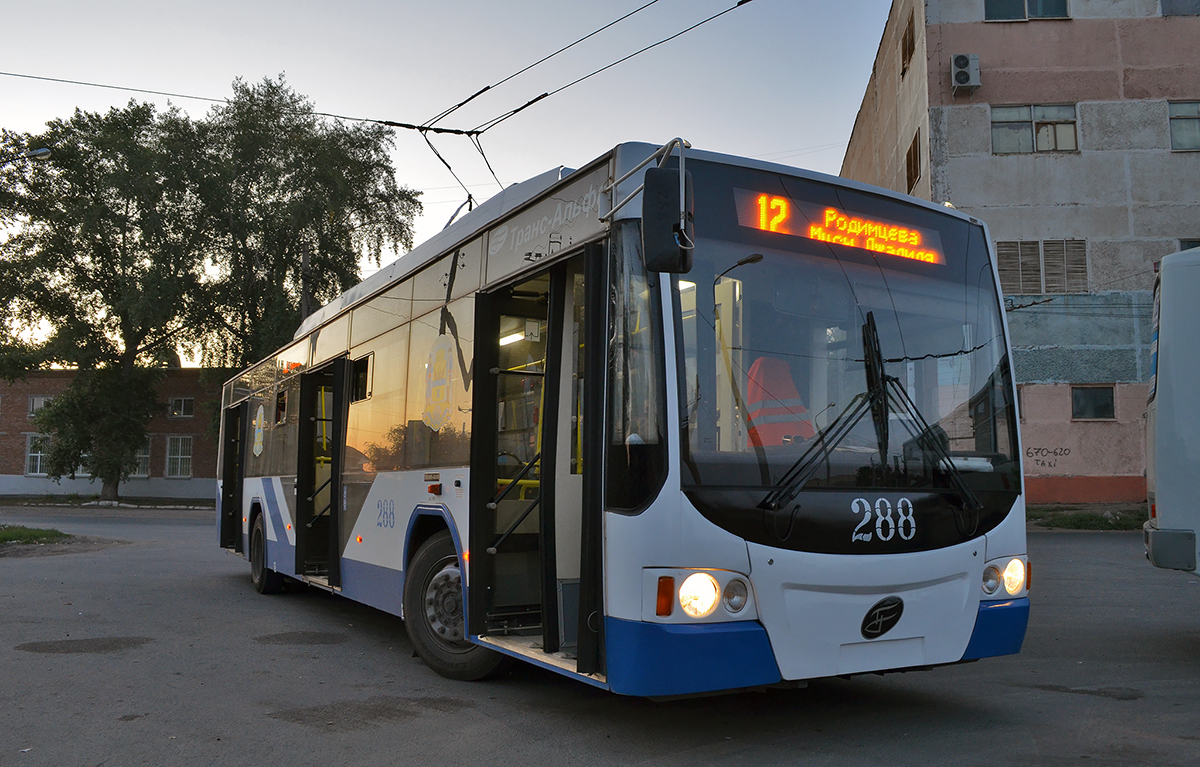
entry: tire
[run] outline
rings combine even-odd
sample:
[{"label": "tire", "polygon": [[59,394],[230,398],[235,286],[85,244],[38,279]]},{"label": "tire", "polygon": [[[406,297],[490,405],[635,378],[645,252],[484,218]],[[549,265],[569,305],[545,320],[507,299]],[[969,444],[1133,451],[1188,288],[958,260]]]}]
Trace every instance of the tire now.
[{"label": "tire", "polygon": [[268,568],[266,562],[266,553],[267,539],[265,529],[265,525],[262,514],[258,514],[253,523],[250,536],[250,551],[251,579],[256,591],[261,594],[272,594],[280,592],[283,588],[285,580],[284,576]]},{"label": "tire", "polygon": [[442,531],[427,540],[419,549],[408,566],[404,583],[403,604],[406,629],[415,651],[430,668],[446,678],[467,681],[478,680],[496,672],[505,660],[505,655],[469,642],[465,636],[460,563],[449,531]]}]

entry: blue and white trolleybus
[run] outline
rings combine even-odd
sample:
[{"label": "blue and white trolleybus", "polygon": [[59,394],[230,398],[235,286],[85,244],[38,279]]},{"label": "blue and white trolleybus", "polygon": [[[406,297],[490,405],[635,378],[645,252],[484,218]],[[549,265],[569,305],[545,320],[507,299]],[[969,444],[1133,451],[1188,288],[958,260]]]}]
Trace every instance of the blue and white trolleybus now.
[{"label": "blue and white trolleybus", "polygon": [[820,677],[930,667],[1020,651],[1029,612],[1024,505],[1016,402],[995,261],[983,223],[953,210],[854,182],[769,163],[697,151],[677,139],[663,147],[624,143],[578,170],[556,169],[505,191],[307,318],[290,344],[224,385],[218,516],[220,545],[249,559],[255,588],[272,593],[292,578],[403,617],[414,648],[435,671],[459,680],[486,677],[507,657],[524,660],[623,695],[671,696],[794,683]]}]

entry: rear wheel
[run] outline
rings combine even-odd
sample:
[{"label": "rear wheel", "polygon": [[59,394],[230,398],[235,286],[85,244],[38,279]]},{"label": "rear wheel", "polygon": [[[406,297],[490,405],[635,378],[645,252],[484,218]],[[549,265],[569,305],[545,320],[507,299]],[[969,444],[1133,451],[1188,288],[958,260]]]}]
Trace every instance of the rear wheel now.
[{"label": "rear wheel", "polygon": [[470,642],[466,639],[461,570],[456,550],[449,532],[442,531],[429,539],[420,547],[407,569],[404,585],[403,603],[406,629],[414,648],[426,664],[442,676],[459,680],[477,680],[495,672],[506,658],[501,654]]},{"label": "rear wheel", "polygon": [[285,580],[284,576],[268,568],[266,562],[266,547],[267,541],[263,517],[260,513],[255,518],[250,537],[250,557],[252,582],[257,592],[264,594],[276,593],[282,590]]}]

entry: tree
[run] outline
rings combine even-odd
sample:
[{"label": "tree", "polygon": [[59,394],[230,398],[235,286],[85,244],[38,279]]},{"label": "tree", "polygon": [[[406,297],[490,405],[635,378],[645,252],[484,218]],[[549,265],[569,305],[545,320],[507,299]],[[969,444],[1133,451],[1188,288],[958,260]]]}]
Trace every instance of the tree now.
[{"label": "tree", "polygon": [[85,371],[47,407],[38,422],[51,431],[51,475],[72,475],[80,463],[103,485],[102,498],[116,499],[119,484],[135,466],[137,449],[145,442],[145,424],[154,409],[153,374],[141,368],[160,364],[182,341],[198,339],[212,312],[205,257],[211,251],[212,229],[204,201],[207,184],[212,177],[199,127],[175,109],[159,114],[152,105],[132,103],[103,115],[78,111],[69,120],[53,120],[40,136],[2,134],[4,150],[30,146],[54,146],[53,162],[6,167],[2,217],[16,231],[0,245],[0,303],[5,333],[3,370],[11,377],[23,369],[57,364]]},{"label": "tree", "polygon": [[220,231],[215,255],[222,275],[215,292],[221,328],[205,337],[204,363],[240,368],[250,365],[289,341],[304,315],[360,281],[359,263],[365,256],[378,263],[384,248],[412,247],[412,220],[420,210],[419,193],[398,186],[391,160],[392,130],[376,124],[349,124],[319,117],[308,100],[291,89],[282,78],[251,85],[235,80],[233,98],[212,110],[206,120],[220,173],[211,215]]},{"label": "tree", "polygon": [[46,475],[54,480],[66,476],[74,479],[79,468],[103,481],[102,499],[117,500],[118,483],[126,480],[136,467],[136,453],[147,443],[146,423],[166,406],[157,399],[156,387],[162,376],[161,369],[134,368],[130,371],[111,367],[79,372],[69,387],[39,410],[33,421],[41,433],[53,435],[44,449]]},{"label": "tree", "polygon": [[392,130],[378,125],[351,125],[323,118],[280,78],[250,86],[235,80],[233,98],[197,122],[173,108],[159,114],[152,105],[134,103],[103,115],[77,111],[71,119],[51,121],[42,135],[0,132],[0,157],[14,157],[32,147],[54,147],[50,163],[11,162],[0,167],[0,226],[15,232],[0,245],[0,373],[10,380],[28,369],[57,365],[81,370],[69,389],[49,404],[38,422],[53,437],[48,452],[51,476],[71,476],[80,464],[103,484],[102,498],[117,498],[118,486],[133,468],[155,406],[153,369],[177,359],[180,347],[199,348],[207,366],[244,367],[289,341],[308,304],[327,301],[359,280],[359,263],[365,256],[379,262],[384,248],[411,247],[413,218],[420,208],[417,193],[398,186],[390,157]]}]

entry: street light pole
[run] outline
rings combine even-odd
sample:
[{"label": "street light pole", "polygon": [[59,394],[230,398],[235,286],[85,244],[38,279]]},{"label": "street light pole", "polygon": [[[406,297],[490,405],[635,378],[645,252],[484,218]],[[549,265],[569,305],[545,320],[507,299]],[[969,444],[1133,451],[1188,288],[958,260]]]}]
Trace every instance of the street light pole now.
[{"label": "street light pole", "polygon": [[52,153],[51,149],[43,147],[37,149],[27,150],[23,152],[15,153],[0,159],[0,167],[22,159],[25,159],[38,161],[48,159]]}]

